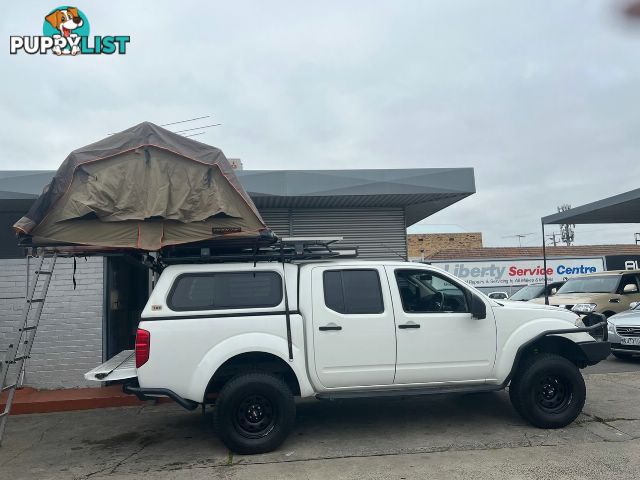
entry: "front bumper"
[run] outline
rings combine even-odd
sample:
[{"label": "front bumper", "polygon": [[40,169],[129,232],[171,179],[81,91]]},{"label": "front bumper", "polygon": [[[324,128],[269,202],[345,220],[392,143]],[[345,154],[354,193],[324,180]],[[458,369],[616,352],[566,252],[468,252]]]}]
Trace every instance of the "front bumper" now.
[{"label": "front bumper", "polygon": [[583,342],[577,344],[586,359],[588,365],[594,365],[605,359],[610,355],[612,348],[611,342],[605,341],[591,341],[589,342]]},{"label": "front bumper", "polygon": [[611,351],[611,345],[609,341],[609,333],[607,329],[607,322],[602,314],[593,314],[593,313],[584,318],[589,326],[568,329],[552,330],[543,333],[542,336],[583,332],[588,333],[594,340],[575,343],[582,351],[586,365],[594,365],[608,357]]},{"label": "front bumper", "polygon": [[611,342],[611,352],[624,353],[634,355],[640,355],[640,346],[632,345],[622,345],[621,343]]}]

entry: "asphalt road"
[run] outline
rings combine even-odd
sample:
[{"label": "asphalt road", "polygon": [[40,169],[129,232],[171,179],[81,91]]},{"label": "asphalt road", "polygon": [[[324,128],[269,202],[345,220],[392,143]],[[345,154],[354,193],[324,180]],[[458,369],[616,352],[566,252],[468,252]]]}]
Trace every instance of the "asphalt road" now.
[{"label": "asphalt road", "polygon": [[[0,449],[0,479],[87,480],[124,480],[145,478],[150,480],[261,479],[307,478],[314,479],[506,479],[639,479],[640,472],[640,372],[586,374],[588,397],[583,413],[576,422],[563,429],[545,430],[531,427],[515,413],[505,392],[398,399],[379,399],[326,402],[307,400],[299,402],[295,431],[278,450],[264,455],[242,456],[231,454],[217,438],[211,424],[211,416],[186,411],[173,404],[166,404],[11,417],[5,441]],[[615,359],[602,364],[612,368],[638,368],[635,364],[621,364]]]},{"label": "asphalt road", "polygon": [[610,373],[633,372],[640,372],[640,356],[634,358],[629,360],[621,360],[616,358],[611,355],[606,360],[601,362],[596,365],[587,368],[583,370],[583,374],[598,373]]}]

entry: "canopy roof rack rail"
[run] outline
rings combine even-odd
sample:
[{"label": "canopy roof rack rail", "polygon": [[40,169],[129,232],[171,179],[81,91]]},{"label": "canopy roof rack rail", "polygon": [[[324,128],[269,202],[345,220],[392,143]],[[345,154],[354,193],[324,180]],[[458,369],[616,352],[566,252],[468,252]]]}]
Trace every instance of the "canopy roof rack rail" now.
[{"label": "canopy roof rack rail", "polygon": [[284,237],[267,246],[262,246],[258,244],[253,248],[246,248],[235,251],[217,251],[211,246],[201,246],[197,249],[193,247],[175,247],[169,250],[163,250],[158,257],[159,263],[166,265],[174,264],[199,263],[246,262],[283,262],[324,259],[339,257],[356,257],[358,253],[357,248],[337,248],[333,246],[344,238],[341,237]]}]

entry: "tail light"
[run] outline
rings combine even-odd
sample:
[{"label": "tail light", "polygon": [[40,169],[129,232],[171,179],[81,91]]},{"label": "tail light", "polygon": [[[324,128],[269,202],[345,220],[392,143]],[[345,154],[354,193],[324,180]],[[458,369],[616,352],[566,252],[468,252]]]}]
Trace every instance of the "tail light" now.
[{"label": "tail light", "polygon": [[150,332],[146,330],[138,328],[137,331],[135,343],[135,350],[136,368],[139,368],[145,364],[149,360],[150,350]]}]

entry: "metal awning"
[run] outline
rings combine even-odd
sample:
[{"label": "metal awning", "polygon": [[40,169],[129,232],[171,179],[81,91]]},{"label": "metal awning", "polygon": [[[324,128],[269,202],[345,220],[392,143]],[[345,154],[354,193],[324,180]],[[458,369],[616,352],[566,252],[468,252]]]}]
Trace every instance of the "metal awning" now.
[{"label": "metal awning", "polygon": [[546,287],[548,283],[547,272],[547,261],[545,237],[545,225],[552,224],[602,224],[625,223],[640,223],[640,188],[628,192],[613,196],[594,202],[551,215],[542,218],[542,242],[543,252],[545,295],[545,304],[549,304],[547,291]]},{"label": "metal awning", "polygon": [[634,190],[607,198],[551,215],[542,218],[542,224],[599,224],[622,223],[640,223],[640,188]]},{"label": "metal awning", "polygon": [[[290,208],[304,209],[335,208],[404,208],[407,227],[475,193],[475,181],[473,168],[415,168],[410,169],[355,169],[333,170],[240,170],[235,172],[241,184],[259,209]],[[43,186],[49,183],[55,171],[0,171],[0,211],[11,209],[18,211],[29,208],[30,204],[42,191]]]}]

